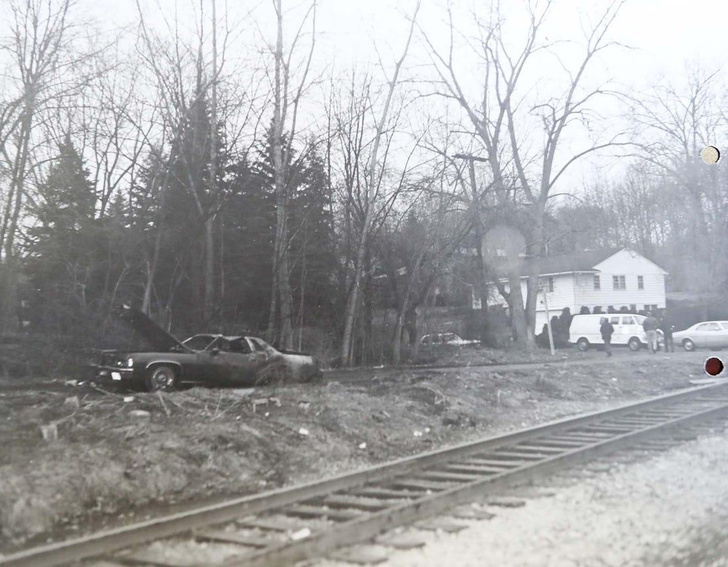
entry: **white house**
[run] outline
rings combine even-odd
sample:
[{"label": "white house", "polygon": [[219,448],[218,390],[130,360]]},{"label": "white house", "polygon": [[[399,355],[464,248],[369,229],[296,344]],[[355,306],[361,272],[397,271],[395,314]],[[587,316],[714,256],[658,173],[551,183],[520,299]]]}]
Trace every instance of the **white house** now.
[{"label": "white house", "polygon": [[[543,257],[539,259],[521,261],[519,267],[524,304],[526,300],[527,275],[530,261],[538,261],[543,293],[539,294],[536,317],[536,333],[546,322],[546,303],[548,303],[549,316],[559,315],[562,309],[568,307],[572,314],[578,314],[583,306],[588,307],[590,312],[608,312],[610,307],[618,311],[624,307],[632,311],[664,309],[666,300],[665,280],[668,273],[659,266],[633,250],[625,248],[600,251],[588,251],[567,255]],[[508,306],[493,284],[489,290],[490,303]],[[507,280],[502,281],[508,290]]]}]

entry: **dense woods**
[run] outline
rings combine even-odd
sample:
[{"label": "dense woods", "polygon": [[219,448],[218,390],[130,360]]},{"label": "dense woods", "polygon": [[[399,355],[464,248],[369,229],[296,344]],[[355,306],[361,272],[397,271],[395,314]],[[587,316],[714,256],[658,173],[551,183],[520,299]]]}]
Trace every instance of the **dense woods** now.
[{"label": "dense woods", "polygon": [[[333,364],[359,364],[382,360],[373,345],[375,332],[385,333],[388,361],[400,362],[403,349],[419,340],[418,319],[426,307],[441,304],[470,306],[489,280],[516,278],[520,258],[626,245],[656,260],[671,273],[670,289],[699,294],[727,295],[728,170],[720,164],[709,168],[698,156],[706,144],[721,146],[728,126],[721,74],[694,68],[643,93],[595,80],[591,69],[619,47],[609,35],[623,2],[605,3],[546,89],[534,89],[545,54],[559,55],[560,44],[544,32],[557,2],[524,3],[514,24],[495,9],[459,13],[442,1],[438,33],[421,25],[420,2],[409,2],[398,15],[401,31],[390,54],[383,53],[375,66],[329,66],[318,46],[317,19],[326,4],[272,0],[266,5],[273,28],[244,39],[214,0],[190,2],[192,19],[181,23],[172,11],[154,19],[145,5],[136,4],[136,25],[111,37],[84,20],[84,2],[70,0],[6,0],[0,20],[0,333],[77,337],[83,346],[94,346],[108,328],[114,306],[122,302],[138,306],[180,337],[197,332],[256,333],[283,348],[311,349]],[[532,347],[539,274],[531,272],[526,298],[516,284],[500,290],[510,306],[513,339]],[[593,156],[608,156],[621,166],[578,186],[569,171]],[[597,110],[602,97],[617,105],[623,121],[605,120]],[[240,56],[241,40],[255,56]]]}]

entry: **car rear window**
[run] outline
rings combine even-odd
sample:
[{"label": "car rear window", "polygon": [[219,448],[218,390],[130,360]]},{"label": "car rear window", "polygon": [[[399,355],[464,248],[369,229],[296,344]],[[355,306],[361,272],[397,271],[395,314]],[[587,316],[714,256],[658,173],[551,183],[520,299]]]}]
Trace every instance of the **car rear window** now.
[{"label": "car rear window", "polygon": [[250,344],[249,346],[248,341],[243,338],[241,338],[231,341],[230,342],[230,351],[235,353],[244,354],[250,353],[251,351]]}]

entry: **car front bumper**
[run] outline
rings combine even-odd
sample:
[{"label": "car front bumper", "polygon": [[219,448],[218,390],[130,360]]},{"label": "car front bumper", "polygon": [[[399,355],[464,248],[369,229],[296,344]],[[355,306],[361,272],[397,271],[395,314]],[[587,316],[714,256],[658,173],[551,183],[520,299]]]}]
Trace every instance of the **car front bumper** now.
[{"label": "car front bumper", "polygon": [[95,370],[95,379],[102,381],[109,381],[117,383],[128,383],[134,380],[135,376],[134,369],[128,367],[106,366],[97,366]]}]

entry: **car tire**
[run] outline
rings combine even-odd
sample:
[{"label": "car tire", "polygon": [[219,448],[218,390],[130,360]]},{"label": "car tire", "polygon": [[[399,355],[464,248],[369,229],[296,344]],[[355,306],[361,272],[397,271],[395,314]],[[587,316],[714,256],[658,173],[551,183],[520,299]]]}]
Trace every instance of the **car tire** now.
[{"label": "car tire", "polygon": [[682,345],[685,351],[691,352],[695,350],[696,346],[694,342],[690,339],[684,339],[682,343]]},{"label": "car tire", "polygon": [[642,343],[637,337],[633,337],[628,341],[628,346],[631,351],[635,352],[639,351],[642,347]]},{"label": "car tire", "polygon": [[589,341],[585,338],[583,337],[579,339],[578,340],[576,344],[578,349],[578,350],[582,352],[586,352],[589,349],[590,345]]},{"label": "car tire", "polygon": [[172,366],[166,365],[159,365],[149,369],[149,370],[145,379],[145,385],[148,392],[163,391],[170,391],[176,389],[177,383],[177,375],[175,370]]}]

